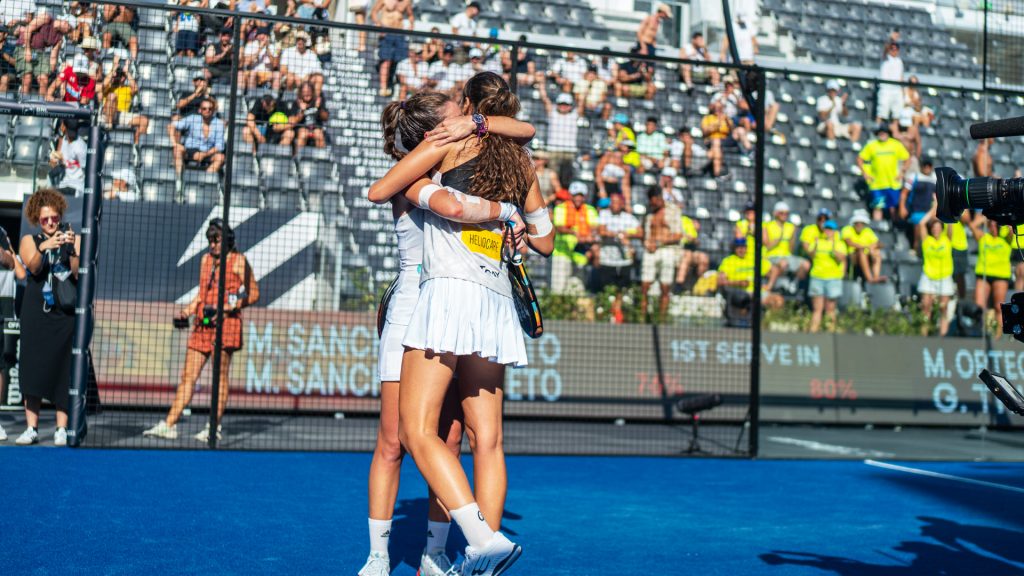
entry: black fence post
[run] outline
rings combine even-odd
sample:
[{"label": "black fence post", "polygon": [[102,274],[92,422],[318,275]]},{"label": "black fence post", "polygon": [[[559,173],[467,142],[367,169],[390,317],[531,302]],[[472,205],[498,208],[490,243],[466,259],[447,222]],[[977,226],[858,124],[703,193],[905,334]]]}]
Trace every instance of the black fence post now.
[{"label": "black fence post", "polygon": [[761,300],[762,280],[762,272],[763,224],[761,215],[764,211],[764,179],[765,141],[767,132],[765,128],[766,77],[764,69],[755,66],[756,88],[755,114],[756,130],[755,166],[755,211],[756,215],[754,225],[754,285],[752,303],[751,366],[749,411],[750,419],[749,452],[752,457],[757,457],[759,445],[760,371],[760,355],[762,336],[762,304]]},{"label": "black fence post", "polygon": [[93,310],[98,244],[97,240],[99,226],[102,195],[99,167],[101,156],[101,133],[99,119],[94,115],[91,119],[89,146],[87,153],[87,179],[85,191],[82,221],[76,308],[75,313],[75,328],[72,352],[72,370],[69,394],[70,398],[69,415],[68,442],[71,447],[79,447],[87,434],[87,423],[86,414],[88,398],[88,385],[90,358],[88,353],[94,325]]},{"label": "black fence post", "polygon": [[983,11],[982,66],[982,90],[986,91],[988,87],[989,63],[988,52],[989,48],[988,33],[989,9],[989,0],[982,0]]},{"label": "black fence post", "polygon": [[509,81],[510,89],[513,94],[518,94],[518,76],[517,67],[518,63],[519,41],[511,45],[510,50],[511,72],[510,70]]},{"label": "black fence post", "polygon": [[[238,76],[240,51],[240,33],[243,18],[238,17],[233,28],[232,43],[233,52],[231,66],[230,95],[228,117],[226,121],[224,178],[222,219],[226,226],[230,226],[230,206],[232,182],[233,178],[235,122],[238,97]],[[210,409],[208,446],[212,449],[216,448],[217,432],[220,422],[218,417],[222,367],[224,304],[226,285],[227,263],[229,254],[226,250],[226,245],[222,240],[221,255],[218,262],[219,270],[217,297],[216,329],[212,374],[213,382]]]}]

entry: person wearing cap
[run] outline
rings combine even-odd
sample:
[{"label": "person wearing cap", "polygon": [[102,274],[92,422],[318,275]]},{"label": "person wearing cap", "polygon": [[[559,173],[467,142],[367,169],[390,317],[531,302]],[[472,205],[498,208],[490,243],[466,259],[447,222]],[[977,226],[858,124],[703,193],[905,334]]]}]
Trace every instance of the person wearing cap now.
[{"label": "person wearing cap", "polygon": [[641,160],[641,171],[651,171],[658,172],[665,164],[668,151],[668,145],[664,133],[658,129],[658,119],[655,115],[646,118],[644,131],[637,135],[636,148]]},{"label": "person wearing cap", "polygon": [[[208,44],[205,51],[204,61],[210,76],[210,84],[217,84],[230,83],[230,79],[234,49],[232,45],[232,30],[226,28],[219,31],[217,43]],[[245,75],[240,73],[239,83],[243,83]]]},{"label": "person wearing cap", "polygon": [[636,145],[634,140],[623,139],[618,146],[618,150],[622,153],[622,162],[631,170],[631,178],[636,176],[640,173],[641,161],[639,154],[635,151]]},{"label": "person wearing cap", "polygon": [[[878,88],[878,102],[877,106],[876,123],[888,122],[896,120],[904,105],[904,88],[898,84],[883,83]],[[896,42],[889,42],[886,48],[886,53],[881,63],[879,74],[880,80],[894,82],[904,82],[904,64],[900,56],[900,45]]]},{"label": "person wearing cap", "polygon": [[[714,65],[683,64],[680,68],[680,77],[689,89],[692,89],[695,80],[716,87],[720,81],[720,75],[718,70]],[[707,49],[703,34],[699,31],[692,33],[691,42],[680,49],[680,58],[686,60],[711,63],[714,61]]]},{"label": "person wearing cap", "polygon": [[681,212],[677,205],[667,204],[660,190],[656,186],[648,189],[648,209],[644,220],[643,235],[644,252],[641,269],[641,316],[647,319],[648,305],[648,292],[656,280],[660,286],[660,301],[659,312],[663,319],[667,313],[672,287],[680,257],[679,245],[682,239]]},{"label": "person wearing cap", "polygon": [[533,159],[537,181],[546,205],[550,206],[553,205],[556,199],[556,194],[562,187],[558,174],[553,170],[549,168],[549,159],[547,153],[541,149],[533,153]]},{"label": "person wearing cap", "polygon": [[53,185],[66,195],[80,197],[84,192],[86,180],[85,169],[87,162],[87,146],[84,140],[80,137],[78,123],[72,120],[67,120],[62,123],[64,134],[57,142],[57,147],[50,159],[51,168],[59,163],[63,165],[63,177],[57,182],[53,182]]},{"label": "person wearing cap", "polygon": [[618,111],[612,118],[611,124],[608,128],[608,148],[617,148],[623,140],[629,140],[635,143],[636,139],[635,133],[630,126],[630,120],[627,114]]},{"label": "person wearing cap", "polygon": [[773,217],[763,226],[764,248],[772,268],[765,289],[772,290],[780,276],[790,272],[794,274],[798,281],[806,277],[810,269],[810,262],[806,259],[796,255],[797,243],[796,225],[789,221],[790,211],[789,205],[783,201],[777,201],[773,207]]},{"label": "person wearing cap", "polygon": [[[933,198],[929,210],[914,226],[921,239],[920,246],[920,254],[922,261],[922,274],[917,287],[921,303],[921,311],[926,319],[931,320],[933,303],[938,299],[939,321],[939,336],[944,336],[948,333],[949,318],[946,312],[950,298],[956,294],[956,288],[953,277],[954,272],[953,249],[953,228],[946,226],[936,218],[937,203]],[[927,322],[922,327],[922,336],[928,336],[930,327]]]},{"label": "person wearing cap", "polygon": [[1001,332],[1002,320],[1002,312],[1000,306],[1006,299],[1013,273],[1011,261],[1013,247],[1007,235],[1001,233],[1001,227],[996,221],[979,216],[970,221],[970,228],[978,246],[978,255],[975,270],[976,281],[975,288],[975,304],[982,309],[994,309],[997,330]]},{"label": "person wearing cap", "polygon": [[643,98],[647,100],[653,100],[657,89],[654,79],[654,71],[652,63],[642,58],[651,54],[649,46],[639,45],[630,49],[630,54],[636,57],[619,66],[618,75],[614,84],[615,96],[619,98]]},{"label": "person wearing cap", "polygon": [[842,228],[840,237],[847,246],[851,261],[858,269],[867,283],[879,283],[884,282],[888,279],[880,274],[882,260],[881,243],[877,235],[870,226],[870,219],[866,210],[860,209],[854,211],[849,224]]},{"label": "person wearing cap", "polygon": [[583,182],[574,180],[569,187],[571,200],[560,204],[553,210],[553,222],[556,234],[554,248],[552,255],[551,288],[554,293],[564,293],[569,291],[577,270],[581,269],[589,263],[593,255],[591,250],[595,242],[598,223],[598,213],[594,207],[586,203],[586,198],[589,194],[588,186]]},{"label": "person wearing cap", "polygon": [[906,221],[912,226],[912,243],[914,250],[919,247],[921,239],[917,226],[928,213],[936,196],[937,179],[933,167],[933,161],[929,158],[923,156],[920,160],[920,171],[908,175],[905,179],[901,190],[898,213],[900,221]]},{"label": "person wearing cap", "polygon": [[813,244],[824,232],[825,222],[832,218],[832,212],[827,208],[821,208],[816,215],[815,222],[807,225],[802,229],[799,237],[799,241],[804,254],[810,255]]},{"label": "person wearing cap", "polygon": [[243,131],[243,140],[258,146],[265,143],[278,144],[285,143],[289,144],[294,136],[293,126],[285,111],[279,108],[279,104],[274,96],[270,94],[266,94],[255,102],[247,115],[246,124]]},{"label": "person wearing cap", "polygon": [[[748,237],[733,238],[733,253],[723,259],[718,268],[717,286],[730,306],[739,310],[739,318],[749,318],[751,311],[751,307],[754,288],[755,266],[755,261],[752,255],[753,247],[749,245]],[[782,296],[769,292],[766,287],[762,287],[761,301],[766,307],[775,309],[781,307],[784,303]],[[762,257],[761,266],[761,277],[767,276],[771,267],[769,261]],[[727,309],[727,317],[731,315]]]},{"label": "person wearing cap", "polygon": [[[99,40],[95,36],[90,36],[83,39],[80,45],[82,55],[84,55],[89,64],[89,73],[97,82],[101,81],[102,71],[102,67],[100,63],[100,51],[101,45]],[[121,63],[116,51],[113,55],[112,68],[120,67]]]},{"label": "person wearing cap", "polygon": [[[379,35],[378,51],[380,83],[379,95],[383,97],[391,97],[392,74],[398,62],[406,58],[408,50],[408,44],[405,36],[397,33]],[[402,19],[407,17],[410,30],[414,29],[414,17],[412,0],[377,0],[370,13],[370,18],[373,24],[377,26],[402,30]]]},{"label": "person wearing cap", "polygon": [[308,46],[310,41],[309,35],[303,31],[299,31],[295,36],[296,46],[283,50],[280,59],[280,68],[286,89],[293,90],[306,81],[312,85],[316,97],[320,96],[324,80],[323,72],[319,58]]},{"label": "person wearing cap", "polygon": [[678,176],[678,171],[671,166],[665,166],[660,172],[656,186],[660,189],[667,202],[674,203],[682,209],[684,202],[682,190],[675,186],[675,180]]},{"label": "person wearing cap", "polygon": [[474,47],[469,50],[468,55],[469,61],[464,65],[466,70],[466,80],[475,75],[482,72],[492,72],[499,75],[503,74],[498,60],[494,58],[489,58],[485,59],[485,52],[478,47]]},{"label": "person wearing cap", "polygon": [[201,23],[201,16],[187,9],[194,4],[198,6],[200,2],[193,0],[177,0],[176,4],[184,9],[172,13],[173,22],[172,31],[174,35],[175,55],[192,58],[199,52],[201,43],[199,34]]},{"label": "person wearing cap", "polygon": [[280,59],[280,52],[270,40],[270,26],[261,26],[256,28],[255,37],[245,44],[240,60],[240,68],[239,87],[242,91],[255,89],[268,83],[275,92],[280,90],[281,75],[278,70]]},{"label": "person wearing cap", "polygon": [[128,70],[126,64],[123,68],[115,69],[104,81],[101,88],[104,121],[111,127],[128,128],[134,129],[134,144],[138,144],[142,135],[147,132],[149,124],[149,118],[142,114],[132,112],[133,99],[138,92],[138,87],[134,78]]},{"label": "person wearing cap", "polygon": [[857,122],[844,123],[843,119],[847,117],[849,113],[847,102],[850,93],[840,93],[840,86],[838,80],[831,79],[826,82],[826,94],[821,96],[817,99],[816,108],[819,118],[817,129],[818,133],[831,141],[837,138],[844,138],[855,142],[859,141],[862,125]]},{"label": "person wearing cap", "polygon": [[670,7],[664,3],[659,3],[655,8],[654,13],[645,17],[637,30],[636,37],[638,45],[645,47],[648,54],[654,54],[657,42],[657,38],[662,22],[672,18],[672,12]]},{"label": "person wearing cap", "polygon": [[404,100],[410,95],[428,87],[429,75],[429,65],[421,59],[422,45],[418,44],[409,44],[408,57],[399,63],[396,70],[396,76],[400,85],[399,99]]},{"label": "person wearing cap", "polygon": [[600,116],[603,120],[607,120],[613,108],[607,99],[608,85],[597,76],[597,67],[589,66],[582,79],[574,85],[573,92],[576,98],[579,116]]},{"label": "person wearing cap", "polygon": [[615,323],[623,323],[622,302],[623,290],[630,288],[633,284],[631,273],[634,265],[635,251],[632,245],[633,241],[642,238],[640,221],[626,209],[627,204],[621,194],[613,194],[605,199],[609,206],[599,212],[597,234],[600,240],[595,277],[595,292],[601,292],[610,286],[614,287],[615,295],[611,309],[611,316]]},{"label": "person wearing cap", "polygon": [[554,62],[547,75],[560,87],[562,92],[572,93],[576,84],[584,79],[589,63],[574,52],[568,51]]},{"label": "person wearing cap", "polygon": [[539,92],[548,120],[546,147],[551,159],[552,169],[562,177],[564,167],[568,167],[575,160],[578,150],[577,146],[578,124],[580,117],[575,106],[575,101],[572,95],[568,93],[561,93],[556,97],[554,105],[549,98],[543,82],[539,82]]},{"label": "person wearing cap", "polygon": [[883,214],[893,221],[899,204],[900,192],[903,186],[903,174],[909,166],[910,154],[900,141],[891,137],[891,128],[885,124],[879,124],[876,130],[876,139],[870,140],[861,150],[857,158],[857,164],[869,186],[874,220],[882,220]]},{"label": "person wearing cap", "polygon": [[712,174],[716,177],[721,175],[724,165],[724,142],[731,137],[734,130],[734,125],[731,119],[725,114],[722,102],[716,101],[709,104],[709,112],[701,121],[701,130],[704,137],[704,144],[712,161]]},{"label": "person wearing cap", "polygon": [[595,167],[594,174],[594,180],[596,184],[599,198],[606,198],[616,194],[622,195],[625,199],[627,208],[631,205],[632,197],[632,180],[630,167],[625,164],[622,150],[614,149],[603,154]]},{"label": "person wearing cap", "polygon": [[449,23],[451,27],[453,35],[476,36],[480,26],[478,18],[481,11],[481,7],[480,3],[476,1],[471,1],[466,7],[464,11],[457,14],[450,19]]},{"label": "person wearing cap", "polygon": [[96,97],[96,82],[89,74],[89,60],[82,54],[76,54],[71,61],[50,85],[47,94],[47,100],[55,100],[59,89],[63,92],[61,99],[64,102],[70,102],[85,106],[89,105]]},{"label": "person wearing cap", "polygon": [[812,262],[808,294],[812,302],[812,317],[809,330],[814,333],[819,331],[824,314],[828,315],[833,330],[835,329],[837,300],[842,294],[842,279],[845,274],[848,249],[839,235],[838,226],[834,220],[829,219],[824,222],[822,233],[809,245],[808,253]]},{"label": "person wearing cap", "polygon": [[455,48],[453,44],[446,44],[442,50],[440,58],[429,66],[428,71],[429,78],[428,87],[441,92],[452,93],[455,87],[455,78],[458,72],[459,65],[453,63],[454,58]]}]

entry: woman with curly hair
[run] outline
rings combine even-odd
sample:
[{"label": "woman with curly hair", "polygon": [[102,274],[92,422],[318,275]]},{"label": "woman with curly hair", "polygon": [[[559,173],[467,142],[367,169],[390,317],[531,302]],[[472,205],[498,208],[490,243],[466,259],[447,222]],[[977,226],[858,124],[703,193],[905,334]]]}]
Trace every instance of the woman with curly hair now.
[{"label": "woman with curly hair", "polygon": [[26,201],[26,216],[30,224],[41,227],[41,233],[20,238],[19,254],[27,273],[21,316],[21,339],[19,365],[21,391],[24,396],[27,427],[15,442],[21,446],[39,442],[38,425],[41,402],[45,398],[53,403],[57,410],[57,426],[53,439],[55,446],[66,446],[71,363],[71,352],[75,320],[73,311],[66,311],[66,304],[56,301],[56,282],[73,282],[78,278],[80,240],[70,228],[61,224],[68,205],[62,193],[52,188],[40,188]]}]

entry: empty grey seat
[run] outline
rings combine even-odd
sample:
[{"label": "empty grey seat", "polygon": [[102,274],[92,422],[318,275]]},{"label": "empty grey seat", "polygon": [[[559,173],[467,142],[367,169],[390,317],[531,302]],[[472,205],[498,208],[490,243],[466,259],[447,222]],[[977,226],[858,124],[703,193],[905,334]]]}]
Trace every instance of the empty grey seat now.
[{"label": "empty grey seat", "polygon": [[48,167],[47,158],[49,151],[49,145],[45,140],[33,139],[21,139],[14,142],[12,153],[11,163],[17,176],[21,178],[32,178],[46,173]]},{"label": "empty grey seat", "polygon": [[219,178],[218,174],[192,170],[185,170],[182,176],[182,199],[185,203],[205,205],[218,203],[221,199]]}]

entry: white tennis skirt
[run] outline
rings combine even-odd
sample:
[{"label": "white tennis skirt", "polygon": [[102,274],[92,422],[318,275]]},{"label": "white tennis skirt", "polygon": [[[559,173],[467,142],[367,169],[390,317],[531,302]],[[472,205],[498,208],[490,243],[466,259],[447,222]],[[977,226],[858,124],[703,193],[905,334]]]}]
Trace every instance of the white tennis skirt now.
[{"label": "white tennis skirt", "polygon": [[473,282],[451,278],[432,278],[423,283],[420,288],[420,295],[402,344],[406,347],[438,353],[452,353],[460,356],[477,355],[495,363],[519,367],[528,365],[524,337],[512,299]]}]

